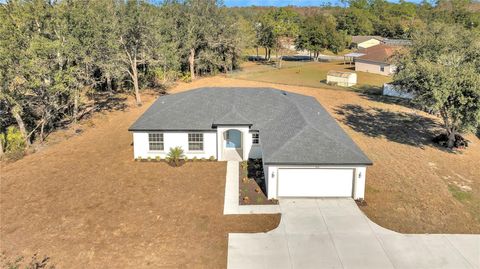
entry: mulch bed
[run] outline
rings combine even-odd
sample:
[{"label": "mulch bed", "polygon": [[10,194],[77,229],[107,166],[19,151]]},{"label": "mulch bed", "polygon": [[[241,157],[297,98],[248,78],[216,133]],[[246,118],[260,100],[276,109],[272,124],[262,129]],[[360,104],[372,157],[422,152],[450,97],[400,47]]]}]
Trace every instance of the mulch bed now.
[{"label": "mulch bed", "polygon": [[278,204],[278,201],[274,199],[269,200],[265,194],[266,190],[265,179],[263,170],[262,159],[250,159],[246,162],[242,162],[240,166],[239,177],[239,205],[269,205]]}]

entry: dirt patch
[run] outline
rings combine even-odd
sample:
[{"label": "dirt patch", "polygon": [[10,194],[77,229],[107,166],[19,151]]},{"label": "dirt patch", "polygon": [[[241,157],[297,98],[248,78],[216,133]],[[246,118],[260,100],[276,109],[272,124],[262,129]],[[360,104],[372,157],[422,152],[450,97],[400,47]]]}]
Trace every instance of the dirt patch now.
[{"label": "dirt patch", "polygon": [[280,215],[259,215],[223,216],[223,208],[226,168],[226,162],[189,162],[180,167],[172,167],[162,162],[137,162],[133,160],[132,137],[127,130],[130,125],[153,102],[152,97],[140,108],[132,106],[126,112],[118,111],[100,115],[92,119],[94,126],[85,129],[83,133],[57,143],[14,163],[1,164],[0,213],[0,252],[4,252],[11,260],[21,255],[27,259],[37,252],[39,257],[48,256],[51,262],[59,268],[149,268],[169,267],[180,268],[190,267],[213,268],[226,268],[228,232],[265,232],[278,226]]},{"label": "dirt patch", "polygon": [[266,187],[262,161],[261,159],[250,159],[247,161],[241,162],[239,169],[239,205],[269,205],[278,204],[278,201],[273,199],[269,200],[266,195]]}]

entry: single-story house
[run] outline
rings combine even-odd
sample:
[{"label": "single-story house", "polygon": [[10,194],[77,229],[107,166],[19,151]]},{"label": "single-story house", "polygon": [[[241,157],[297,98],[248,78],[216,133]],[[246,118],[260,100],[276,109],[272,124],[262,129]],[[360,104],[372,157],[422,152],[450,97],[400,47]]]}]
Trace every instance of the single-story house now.
[{"label": "single-story house", "polygon": [[396,46],[392,46],[381,44],[365,49],[358,51],[366,55],[355,58],[355,71],[366,72],[378,74],[383,75],[390,75],[394,73],[396,68],[391,62],[393,54],[402,47]]},{"label": "single-story house", "polygon": [[332,70],[327,73],[327,84],[331,84],[340,86],[345,87],[349,87],[353,86],[357,84],[357,75],[355,72],[337,71]]},{"label": "single-story house", "polygon": [[134,158],[165,157],[170,148],[178,146],[183,148],[187,157],[208,158],[212,156],[221,161],[233,160],[238,161],[254,158],[262,158],[268,198],[289,197],[352,197],[356,199],[364,198],[366,167],[373,164],[368,158],[321,105],[312,97],[270,88],[201,88],[172,95],[161,96],[128,130],[133,132]]},{"label": "single-story house", "polygon": [[352,36],[351,48],[362,49],[368,48],[374,46],[381,44],[383,40],[383,37],[379,36]]}]

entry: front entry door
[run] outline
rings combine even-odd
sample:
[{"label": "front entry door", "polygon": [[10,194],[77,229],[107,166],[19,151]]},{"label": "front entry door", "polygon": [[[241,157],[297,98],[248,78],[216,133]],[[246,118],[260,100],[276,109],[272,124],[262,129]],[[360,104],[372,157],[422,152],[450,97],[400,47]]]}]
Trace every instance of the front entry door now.
[{"label": "front entry door", "polygon": [[237,149],[241,148],[241,132],[237,130],[228,130],[226,134],[226,148],[235,148]]}]

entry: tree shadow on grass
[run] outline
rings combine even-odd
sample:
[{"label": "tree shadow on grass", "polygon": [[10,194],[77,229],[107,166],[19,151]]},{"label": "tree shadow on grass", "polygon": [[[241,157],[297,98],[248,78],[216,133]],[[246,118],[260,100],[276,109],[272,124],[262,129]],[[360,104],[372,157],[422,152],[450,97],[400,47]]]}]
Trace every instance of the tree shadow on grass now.
[{"label": "tree shadow on grass", "polygon": [[355,86],[354,89],[355,91],[359,92],[361,97],[368,100],[387,104],[391,104],[400,105],[409,108],[422,109],[417,105],[416,105],[409,99],[397,97],[383,95],[383,86],[364,85],[359,86]]},{"label": "tree shadow on grass", "polygon": [[426,145],[434,145],[431,141],[439,127],[434,120],[412,113],[394,112],[378,108],[366,109],[358,105],[347,104],[335,109],[335,113],[342,116],[341,121],[356,131],[364,134],[370,137],[384,137],[389,140],[399,143],[423,148]]}]

